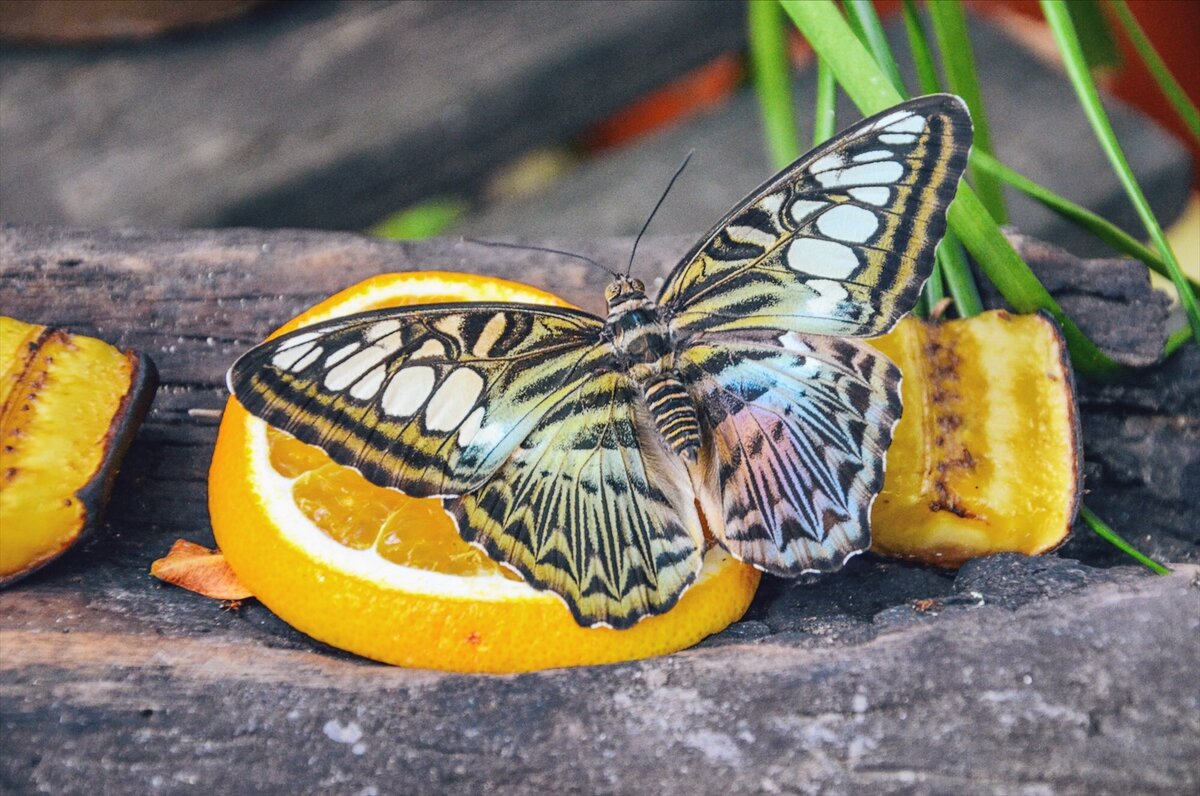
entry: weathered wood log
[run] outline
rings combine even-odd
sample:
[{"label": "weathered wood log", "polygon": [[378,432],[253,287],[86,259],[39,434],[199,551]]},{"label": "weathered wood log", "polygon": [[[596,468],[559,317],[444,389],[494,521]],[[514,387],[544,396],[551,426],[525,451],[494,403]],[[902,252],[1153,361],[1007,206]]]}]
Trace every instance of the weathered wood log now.
[{"label": "weathered wood log", "polygon": [[[6,314],[96,335],[154,356],[164,384],[118,480],[104,535],[0,596],[0,785],[6,792],[169,791],[525,792],[540,789],[619,794],[814,791],[1012,792],[1037,785],[1058,793],[1178,792],[1200,785],[1200,672],[1195,641],[1200,614],[1199,568],[1184,563],[1165,579],[1128,567],[1102,569],[1058,558],[993,557],[969,564],[956,576],[875,560],[857,560],[842,573],[813,581],[766,583],[746,619],[692,651],[640,663],[501,678],[455,676],[383,667],[324,647],[287,628],[256,602],[236,612],[151,579],[147,568],[179,536],[210,545],[204,483],[217,425],[208,412],[224,405],[223,373],[234,357],[300,309],[366,276],[384,271],[441,268],[486,272],[543,286],[585,307],[599,310],[603,273],[539,253],[494,249],[453,241],[395,244],[344,234],[239,230],[208,232],[73,231],[42,227],[6,227],[0,235],[0,306]],[[1197,561],[1195,530],[1181,523],[1186,508],[1195,509],[1196,441],[1200,433],[1200,356],[1193,346],[1132,384],[1085,387],[1084,422],[1113,437],[1098,443],[1102,458],[1089,461],[1090,501],[1115,488],[1151,534],[1150,549],[1179,561]],[[1182,473],[1160,472],[1147,442],[1123,425],[1134,420],[1174,434],[1180,455],[1193,446]],[[643,276],[661,277],[687,242],[653,238],[644,244]],[[620,262],[628,240],[569,247],[603,261]],[[1114,561],[1084,545],[1090,563]],[[1118,302],[1103,310],[1118,324]]]},{"label": "weathered wood log", "polygon": [[744,6],[732,0],[700,3],[666,0],[604,3],[512,2],[275,4],[252,19],[200,34],[124,48],[44,51],[1,46],[0,127],[6,154],[0,169],[0,201],[6,221],[77,224],[317,226],[323,228],[362,229],[418,199],[475,185],[491,168],[536,146],[571,138],[652,88],[744,43]]}]

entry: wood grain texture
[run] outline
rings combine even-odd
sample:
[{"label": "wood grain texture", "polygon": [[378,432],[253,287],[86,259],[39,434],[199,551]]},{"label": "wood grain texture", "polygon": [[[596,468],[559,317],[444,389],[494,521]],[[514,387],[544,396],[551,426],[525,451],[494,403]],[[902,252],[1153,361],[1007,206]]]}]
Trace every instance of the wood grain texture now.
[{"label": "wood grain texture", "polygon": [[[812,581],[767,582],[745,620],[691,651],[640,663],[497,678],[448,675],[379,666],[309,641],[252,601],[238,612],[151,579],[147,569],[179,536],[210,545],[204,486],[217,420],[189,409],[219,410],[225,402],[222,374],[235,356],[299,310],[362,278],[383,271],[440,268],[480,271],[533,283],[597,310],[603,273],[537,253],[489,249],[450,240],[398,245],[346,234],[284,231],[87,231],[8,226],[0,232],[0,307],[20,319],[58,324],[151,354],[164,384],[118,479],[105,530],[96,540],[0,595],[0,790],[7,793],[245,792],[580,793],[879,792],[1011,793],[1038,787],[1057,793],[1181,792],[1200,785],[1200,688],[1195,641],[1200,625],[1200,568],[1183,564],[1167,579],[1126,567],[1102,569],[1057,558],[992,557],[951,576],[882,561],[857,560],[842,574]],[[1194,347],[1132,384],[1084,387],[1084,427],[1119,428],[1089,462],[1091,501],[1112,488],[1138,517],[1139,543],[1173,560],[1196,560],[1197,540],[1184,518],[1194,512],[1200,415],[1200,356]],[[1181,469],[1173,473],[1153,469],[1154,453],[1124,425],[1133,421],[1171,432]],[[644,244],[643,274],[650,283],[690,241],[655,238]],[[607,262],[622,262],[628,240],[586,245],[550,241]],[[1083,544],[1076,554],[1093,564],[1117,562],[1109,552]],[[1116,300],[1103,308],[1112,323],[1130,323]]]},{"label": "wood grain texture", "polygon": [[743,6],[733,0],[693,3],[682,0],[637,0],[614,3],[493,0],[486,2],[321,2],[273,5],[252,19],[205,33],[125,48],[50,51],[0,46],[0,132],[7,153],[0,171],[0,198],[4,220],[41,223],[205,226],[260,225],[362,229],[418,199],[472,185],[493,167],[540,144],[568,139],[654,87],[744,42]]}]

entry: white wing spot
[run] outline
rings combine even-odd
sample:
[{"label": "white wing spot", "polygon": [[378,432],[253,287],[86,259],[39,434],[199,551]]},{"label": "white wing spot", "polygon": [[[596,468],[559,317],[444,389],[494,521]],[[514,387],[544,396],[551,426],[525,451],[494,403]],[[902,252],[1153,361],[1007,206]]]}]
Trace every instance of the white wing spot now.
[{"label": "white wing spot", "polygon": [[324,382],[325,388],[332,391],[341,391],[365,375],[367,371],[379,364],[389,354],[386,349],[378,345],[374,345],[360,351],[334,367],[327,372]]},{"label": "white wing spot", "polygon": [[846,163],[840,152],[832,152],[818,159],[810,166],[809,171],[813,173],[842,168]]},{"label": "white wing spot", "polygon": [[758,206],[772,215],[778,215],[781,210],[785,198],[784,194],[778,193],[768,195],[759,200]]},{"label": "white wing spot", "polygon": [[430,394],[436,382],[436,372],[429,366],[402,367],[390,380],[382,397],[382,408],[385,413],[397,417],[409,417],[421,407]]},{"label": "white wing spot", "polygon": [[507,325],[507,319],[504,313],[498,312],[489,319],[472,349],[473,355],[477,357],[485,357],[502,335]]},{"label": "white wing spot", "polygon": [[770,248],[774,246],[776,242],[776,237],[772,234],[755,227],[745,226],[730,226],[726,230],[730,237],[737,241],[747,243],[765,248]]},{"label": "white wing spot", "polygon": [[883,143],[890,144],[907,144],[914,143],[917,139],[916,135],[906,134],[881,134],[878,139]]},{"label": "white wing spot", "polygon": [[397,332],[401,329],[401,324],[399,320],[392,319],[377,322],[373,325],[365,332],[364,336],[367,341],[372,342],[382,337]]},{"label": "white wing spot", "polygon": [[925,130],[926,124],[925,117],[914,115],[910,117],[892,124],[886,125],[886,129],[894,133],[921,133]]},{"label": "white wing spot", "polygon": [[793,241],[787,252],[787,264],[793,270],[801,273],[819,277],[848,278],[859,266],[859,261],[851,248],[837,242],[810,238],[800,238]]},{"label": "white wing spot", "polygon": [[890,197],[890,189],[880,186],[867,187],[851,188],[848,192],[851,197],[859,201],[879,206],[886,205]]},{"label": "white wing spot", "polygon": [[427,340],[415,351],[409,357],[410,361],[426,359],[437,359],[446,358],[447,354],[444,344],[436,339]]},{"label": "white wing spot", "polygon": [[475,405],[484,385],[484,379],[472,369],[460,367],[453,370],[446,378],[430,400],[425,416],[425,426],[431,431],[451,431],[460,425]]},{"label": "white wing spot", "polygon": [[475,409],[466,419],[459,428],[457,443],[460,447],[464,447],[468,446],[478,433],[481,427],[484,415],[484,408],[481,406]]},{"label": "white wing spot", "polygon": [[307,341],[301,344],[279,349],[272,357],[271,362],[273,366],[283,370],[287,370],[293,367],[301,358],[310,353],[315,346],[315,343]]},{"label": "white wing spot", "polygon": [[904,167],[896,161],[881,161],[861,165],[817,175],[818,181],[825,187],[844,187],[860,185],[885,184],[897,182],[904,175]]},{"label": "white wing spot", "polygon": [[839,281],[821,279],[807,281],[806,285],[816,290],[823,299],[835,302],[842,301],[848,299],[849,295],[844,286]]},{"label": "white wing spot", "polygon": [[386,374],[386,366],[380,365],[370,371],[350,388],[349,393],[353,398],[364,401],[373,398],[382,385]]},{"label": "white wing spot", "polygon": [[869,150],[854,155],[852,159],[855,162],[869,162],[894,158],[894,153],[889,150]]},{"label": "white wing spot", "polygon": [[799,224],[802,223],[816,212],[828,206],[828,203],[809,200],[797,200],[789,210],[795,222]]},{"label": "white wing spot", "polygon": [[874,213],[856,205],[844,204],[832,208],[817,219],[817,228],[821,233],[829,237],[849,242],[864,243],[874,234],[878,227],[878,220]]},{"label": "white wing spot", "polygon": [[337,350],[328,356],[325,362],[325,367],[331,367],[344,359],[360,347],[358,342],[353,342]]},{"label": "white wing spot", "polygon": [[904,110],[900,110],[889,114],[880,119],[873,125],[873,129],[877,129],[889,127],[894,123],[898,122],[910,116],[912,112]]},{"label": "white wing spot", "polygon": [[306,355],[292,366],[291,371],[299,373],[311,365],[319,359],[324,350],[321,346],[317,346],[309,351]]}]

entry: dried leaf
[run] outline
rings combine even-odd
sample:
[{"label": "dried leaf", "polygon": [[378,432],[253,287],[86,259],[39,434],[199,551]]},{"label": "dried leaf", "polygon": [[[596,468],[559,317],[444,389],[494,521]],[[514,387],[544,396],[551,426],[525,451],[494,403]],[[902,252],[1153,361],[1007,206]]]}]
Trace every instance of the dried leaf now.
[{"label": "dried leaf", "polygon": [[164,558],[156,560],[152,565],[150,571],[152,575],[164,581],[210,598],[234,601],[241,600],[254,596],[238,579],[219,550],[212,550],[180,538]]}]

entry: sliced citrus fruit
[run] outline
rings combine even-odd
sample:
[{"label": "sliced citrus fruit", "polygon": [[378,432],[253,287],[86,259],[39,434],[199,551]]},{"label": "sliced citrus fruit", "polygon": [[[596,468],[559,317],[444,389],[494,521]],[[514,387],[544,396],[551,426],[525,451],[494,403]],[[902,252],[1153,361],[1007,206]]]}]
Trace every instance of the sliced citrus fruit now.
[{"label": "sliced citrus fruit", "polygon": [[[392,664],[466,672],[513,672],[644,658],[685,648],[742,617],[754,593],[760,574],[717,548],[708,550],[700,576],[670,612],[649,618],[626,630],[580,628],[556,594],[535,590],[462,540],[437,499],[416,499],[370,484],[353,469],[337,465],[322,451],[267,426],[231,398],[221,424],[209,480],[210,513],[217,542],[236,575],[260,601],[295,628],[334,646]],[[453,301],[503,301],[563,305],[554,295],[512,282],[463,274],[424,272],[378,276],[336,295],[283,326],[277,334],[340,315],[392,306]]]}]

